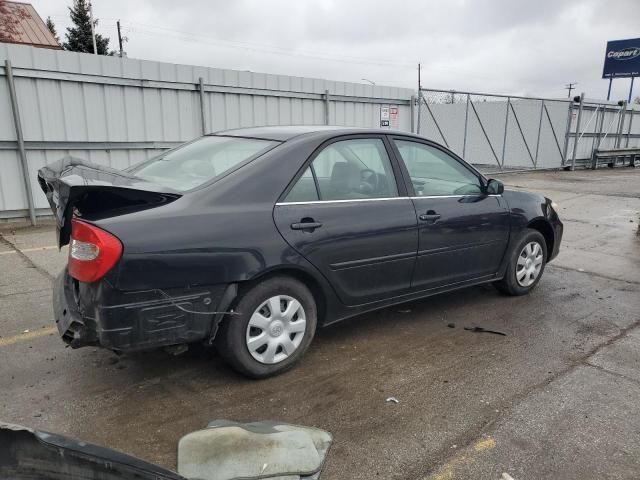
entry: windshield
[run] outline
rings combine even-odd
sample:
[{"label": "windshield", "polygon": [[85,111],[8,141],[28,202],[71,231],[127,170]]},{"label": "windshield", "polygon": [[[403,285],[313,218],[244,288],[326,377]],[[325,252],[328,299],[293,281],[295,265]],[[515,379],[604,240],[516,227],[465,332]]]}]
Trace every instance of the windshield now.
[{"label": "windshield", "polygon": [[150,159],[130,169],[129,173],[145,180],[169,187],[179,191],[185,191],[195,188],[232,169],[244,162],[258,157],[275,146],[277,142],[268,140],[234,137],[212,136],[206,136],[169,152],[161,156]]}]

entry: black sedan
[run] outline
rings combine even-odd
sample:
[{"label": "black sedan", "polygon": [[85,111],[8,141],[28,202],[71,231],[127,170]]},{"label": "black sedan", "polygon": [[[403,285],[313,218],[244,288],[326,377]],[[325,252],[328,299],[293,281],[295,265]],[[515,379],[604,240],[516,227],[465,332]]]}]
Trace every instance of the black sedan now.
[{"label": "black sedan", "polygon": [[39,181],[57,218],[59,246],[70,243],[68,265],[57,279],[54,294],[55,319],[62,339],[73,347],[98,345],[121,353],[197,342],[214,343],[229,364],[247,376],[264,377],[284,371],[298,362],[311,342],[316,328],[368,311],[472,285],[491,283],[509,295],[527,294],[540,280],[546,263],[558,254],[563,229],[553,202],[538,194],[504,190],[500,181],[488,179],[449,150],[422,137],[404,133],[375,130],[309,126],[246,128],[206,135],[122,172],[68,157],[39,170]]}]

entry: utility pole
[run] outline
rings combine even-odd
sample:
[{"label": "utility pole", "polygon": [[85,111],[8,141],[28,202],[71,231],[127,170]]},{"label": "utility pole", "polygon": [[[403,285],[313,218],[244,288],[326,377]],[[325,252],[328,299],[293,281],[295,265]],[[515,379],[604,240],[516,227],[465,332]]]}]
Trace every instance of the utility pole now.
[{"label": "utility pole", "polygon": [[417,119],[417,128],[416,133],[420,135],[421,129],[421,106],[422,102],[421,81],[421,65],[422,64],[418,63],[418,85],[417,100],[418,104]]},{"label": "utility pole", "polygon": [[95,55],[97,55],[97,49],[95,33],[95,27],[92,10],[92,5],[90,1],[88,5],[89,11],[91,27],[91,31],[93,44],[93,50]]},{"label": "utility pole", "polygon": [[566,85],[565,88],[566,89],[568,90],[568,98],[571,98],[571,92],[576,88],[577,82],[573,82]]},{"label": "utility pole", "polygon": [[119,47],[119,55],[122,59],[123,55],[123,39],[122,41],[121,31],[120,20],[117,20],[117,28]]}]

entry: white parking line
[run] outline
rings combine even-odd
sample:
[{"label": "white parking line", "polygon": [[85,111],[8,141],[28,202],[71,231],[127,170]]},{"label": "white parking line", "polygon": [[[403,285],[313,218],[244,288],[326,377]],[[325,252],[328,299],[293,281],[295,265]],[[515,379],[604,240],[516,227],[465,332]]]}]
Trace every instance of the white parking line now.
[{"label": "white parking line", "polygon": [[8,251],[0,252],[0,255],[4,255],[15,254],[19,251],[23,253],[39,251],[42,251],[54,249],[58,249],[58,247],[56,246],[45,246],[43,247],[38,247],[23,249],[12,250]]},{"label": "white parking line", "polygon": [[47,336],[52,335],[57,331],[56,327],[49,327],[31,331],[25,331],[24,333],[4,338],[0,338],[0,348],[5,347],[19,343],[24,342],[38,338]]}]

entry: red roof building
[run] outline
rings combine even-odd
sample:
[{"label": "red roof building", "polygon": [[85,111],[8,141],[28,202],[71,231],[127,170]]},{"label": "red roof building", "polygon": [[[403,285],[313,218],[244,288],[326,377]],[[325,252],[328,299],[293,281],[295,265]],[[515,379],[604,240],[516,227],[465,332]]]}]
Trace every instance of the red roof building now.
[{"label": "red roof building", "polygon": [[[5,3],[9,12],[8,14],[14,16],[18,21],[16,24],[16,33],[11,40],[2,40],[2,42],[30,45],[35,47],[55,49],[62,49],[62,48],[51,33],[42,19],[31,4],[7,1]],[[21,10],[23,14],[18,13]]]}]

